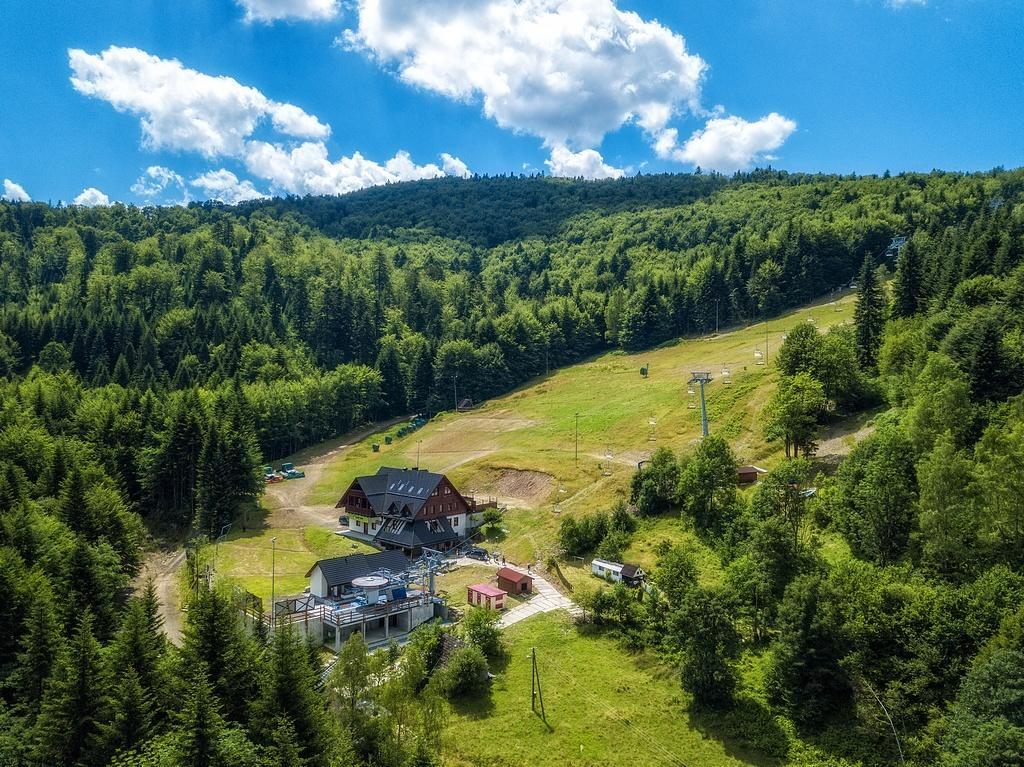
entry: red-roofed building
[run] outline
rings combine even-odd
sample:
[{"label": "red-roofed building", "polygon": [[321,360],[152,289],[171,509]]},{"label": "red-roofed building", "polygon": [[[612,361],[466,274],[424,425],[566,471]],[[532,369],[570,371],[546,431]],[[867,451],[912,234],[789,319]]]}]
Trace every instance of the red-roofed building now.
[{"label": "red-roofed building", "polygon": [[497,572],[497,582],[499,587],[512,594],[521,594],[530,593],[532,589],[533,578],[529,575],[518,571],[508,567],[502,567]]},{"label": "red-roofed building", "polygon": [[507,592],[501,589],[486,583],[480,583],[467,586],[467,600],[470,605],[475,606],[483,607],[487,609],[502,610],[505,606],[504,602]]}]

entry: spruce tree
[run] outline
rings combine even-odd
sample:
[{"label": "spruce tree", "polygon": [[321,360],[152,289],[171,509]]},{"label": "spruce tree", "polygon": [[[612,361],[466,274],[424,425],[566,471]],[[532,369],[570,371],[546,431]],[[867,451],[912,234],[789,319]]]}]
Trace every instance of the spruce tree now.
[{"label": "spruce tree", "polygon": [[119,751],[127,751],[137,748],[149,738],[153,729],[153,707],[151,696],[142,686],[133,668],[118,669],[118,676],[111,698],[111,715],[99,724],[96,751],[104,759],[108,759]]},{"label": "spruce tree", "polygon": [[227,727],[219,710],[217,698],[213,694],[212,686],[201,670],[194,670],[188,680],[182,708],[175,718],[174,726],[175,738],[175,764],[184,767],[218,767],[223,764],[223,742]]},{"label": "spruce tree", "polygon": [[228,597],[201,585],[189,604],[179,661],[181,669],[202,668],[214,692],[220,701],[224,715],[229,721],[244,722],[246,717],[248,702],[255,693],[256,684],[255,649],[252,639],[241,623],[240,615]]},{"label": "spruce tree", "polygon": [[86,486],[84,476],[77,466],[72,468],[62,485],[60,504],[61,517],[71,530],[84,536],[91,541],[95,541],[101,533],[100,521],[93,518],[92,511],[86,499]]},{"label": "spruce tree", "polygon": [[924,298],[924,279],[922,258],[913,240],[908,240],[901,249],[897,261],[893,285],[892,317],[911,317],[923,308]]},{"label": "spruce tree", "polygon": [[100,723],[106,721],[110,710],[107,692],[109,676],[93,631],[94,617],[87,609],[82,615],[66,653],[61,655],[46,686],[33,734],[33,757],[42,764],[71,765],[89,762],[96,750]]},{"label": "spruce tree", "polygon": [[53,595],[48,579],[40,573],[34,572],[28,580],[32,596],[25,621],[24,632],[20,641],[21,650],[17,657],[17,665],[10,683],[23,703],[31,713],[37,712],[42,699],[46,680],[50,677],[63,648],[60,625],[55,611]]},{"label": "spruce tree", "polygon": [[424,413],[428,411],[431,398],[433,383],[433,357],[429,343],[424,340],[415,354],[414,360],[411,371],[411,379],[409,389],[410,406],[416,413]]},{"label": "spruce tree", "polygon": [[858,360],[863,368],[875,368],[878,350],[881,344],[885,321],[885,301],[883,288],[879,283],[873,259],[869,254],[864,260],[858,281],[858,294],[854,314]]},{"label": "spruce tree", "polygon": [[397,345],[393,338],[388,337],[382,340],[380,351],[377,358],[376,367],[381,376],[381,391],[385,413],[389,414],[404,413],[407,407],[407,395],[405,379],[401,366]]},{"label": "spruce tree", "polygon": [[143,594],[130,602],[119,629],[109,649],[112,666],[119,671],[132,670],[144,692],[150,695],[159,692],[166,682],[162,665],[166,640],[160,628],[162,621],[157,613],[155,620],[152,614],[151,599],[155,599],[155,590],[150,597],[153,582],[149,580]]},{"label": "spruce tree", "polygon": [[287,627],[277,630],[271,637],[269,664],[262,679],[260,695],[254,711],[255,729],[269,739],[283,720],[294,730],[299,751],[305,764],[326,766],[331,763],[332,745],[329,734],[325,703],[317,691],[317,676],[302,636]]}]

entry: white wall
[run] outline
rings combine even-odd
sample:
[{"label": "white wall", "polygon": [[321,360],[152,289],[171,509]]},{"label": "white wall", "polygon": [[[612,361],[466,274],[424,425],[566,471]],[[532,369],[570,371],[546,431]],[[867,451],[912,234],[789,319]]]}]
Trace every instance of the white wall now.
[{"label": "white wall", "polygon": [[327,585],[319,566],[315,566],[310,577],[310,590],[313,595],[323,598],[327,596]]}]

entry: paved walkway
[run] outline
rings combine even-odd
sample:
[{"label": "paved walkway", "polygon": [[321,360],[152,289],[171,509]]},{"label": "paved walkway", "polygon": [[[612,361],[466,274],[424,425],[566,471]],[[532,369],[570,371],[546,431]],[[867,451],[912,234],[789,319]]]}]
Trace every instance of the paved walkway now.
[{"label": "paved walkway", "polygon": [[489,560],[485,562],[468,558],[461,558],[455,561],[460,565],[481,565],[490,566],[496,568],[507,567],[518,572],[530,575],[533,579],[533,587],[534,595],[526,602],[503,612],[498,625],[503,628],[510,626],[534,615],[541,613],[564,609],[572,612],[576,606],[571,600],[560,593],[547,581],[536,572],[506,563],[505,565]]}]

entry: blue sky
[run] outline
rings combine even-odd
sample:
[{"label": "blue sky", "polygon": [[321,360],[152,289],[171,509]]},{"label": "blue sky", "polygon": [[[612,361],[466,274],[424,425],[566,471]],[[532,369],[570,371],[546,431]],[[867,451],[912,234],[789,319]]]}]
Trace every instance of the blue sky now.
[{"label": "blue sky", "polygon": [[212,197],[230,202],[266,194],[347,192],[373,183],[446,174],[539,172],[596,178],[641,172],[690,171],[695,165],[727,171],[768,164],[789,170],[868,173],[936,168],[970,170],[1024,165],[1024,9],[1020,0],[375,0],[225,0],[32,2],[0,0],[0,195],[53,201],[163,203]]}]

